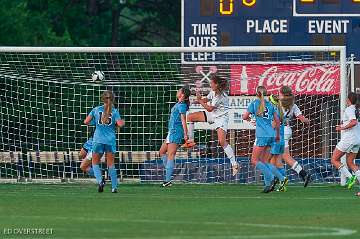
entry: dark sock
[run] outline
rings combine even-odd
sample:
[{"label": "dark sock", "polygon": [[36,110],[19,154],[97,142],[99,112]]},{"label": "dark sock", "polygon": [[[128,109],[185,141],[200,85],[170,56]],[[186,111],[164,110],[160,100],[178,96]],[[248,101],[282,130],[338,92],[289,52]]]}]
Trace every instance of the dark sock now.
[{"label": "dark sock", "polygon": [[299,175],[300,175],[303,180],[307,174],[307,172],[306,171],[302,169],[299,173]]}]

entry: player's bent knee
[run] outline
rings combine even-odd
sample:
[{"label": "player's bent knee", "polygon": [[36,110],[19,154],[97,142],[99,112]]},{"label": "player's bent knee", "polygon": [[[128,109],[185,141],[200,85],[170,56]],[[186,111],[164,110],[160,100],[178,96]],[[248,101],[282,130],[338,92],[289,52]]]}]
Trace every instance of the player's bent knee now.
[{"label": "player's bent knee", "polygon": [[82,164],[81,163],[80,168],[83,172],[85,172],[87,168],[86,165]]},{"label": "player's bent knee", "polygon": [[340,162],[340,158],[338,158],[335,156],[334,156],[331,158],[331,162],[332,164],[336,164]]},{"label": "player's bent knee", "polygon": [[222,148],[226,148],[228,144],[226,141],[227,140],[219,140],[219,143]]},{"label": "player's bent knee", "polygon": [[191,113],[187,115],[187,121],[192,122],[193,122],[194,118],[194,115],[195,114]]}]

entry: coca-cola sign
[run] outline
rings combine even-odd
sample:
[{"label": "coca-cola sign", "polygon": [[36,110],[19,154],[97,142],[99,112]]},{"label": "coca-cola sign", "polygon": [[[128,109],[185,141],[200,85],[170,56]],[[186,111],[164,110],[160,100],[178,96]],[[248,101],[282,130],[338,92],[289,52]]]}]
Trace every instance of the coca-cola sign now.
[{"label": "coca-cola sign", "polygon": [[337,65],[320,65],[298,64],[277,64],[261,65],[255,64],[253,65],[230,65],[231,72],[230,93],[232,95],[255,94],[256,88],[257,86],[261,85],[266,87],[269,93],[277,93],[282,86],[290,86],[295,94],[326,95],[340,94],[340,67]]}]

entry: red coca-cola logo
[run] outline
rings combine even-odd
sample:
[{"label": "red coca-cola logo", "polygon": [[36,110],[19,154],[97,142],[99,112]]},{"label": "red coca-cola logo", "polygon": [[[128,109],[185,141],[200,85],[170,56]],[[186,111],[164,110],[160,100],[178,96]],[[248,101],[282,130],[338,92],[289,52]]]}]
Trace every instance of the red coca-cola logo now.
[{"label": "red coca-cola logo", "polygon": [[231,65],[231,74],[230,93],[231,95],[254,94],[257,86],[262,85],[266,87],[269,93],[276,93],[283,86],[290,86],[295,94],[326,95],[340,94],[340,67],[337,65],[320,65],[286,64],[273,64],[271,65]]}]

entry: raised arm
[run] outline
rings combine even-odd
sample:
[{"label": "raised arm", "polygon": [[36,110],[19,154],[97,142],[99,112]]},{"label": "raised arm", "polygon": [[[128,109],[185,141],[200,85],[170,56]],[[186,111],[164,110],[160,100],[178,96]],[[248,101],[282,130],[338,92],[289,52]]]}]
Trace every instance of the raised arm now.
[{"label": "raised arm", "polygon": [[93,116],[90,114],[89,114],[84,121],[85,126],[86,125],[90,125],[91,120],[92,122]]},{"label": "raised arm", "polygon": [[207,102],[209,101],[206,97],[204,98],[201,96],[199,92],[196,93],[197,97],[197,102],[203,106],[205,110],[206,109],[208,112],[212,112],[215,109],[217,108],[214,106],[208,105]]},{"label": "raised arm", "polygon": [[358,121],[356,119],[352,119],[347,125],[337,125],[336,130],[339,131],[350,129],[354,127],[358,124]]},{"label": "raised arm", "polygon": [[303,123],[308,124],[310,123],[310,120],[304,116],[299,108],[295,103],[294,105],[294,111],[295,117]]},{"label": "raised arm", "polygon": [[249,121],[250,123],[251,120],[251,116],[250,118],[251,113],[247,111],[243,114],[243,120]]},{"label": "raised arm", "polygon": [[115,126],[119,127],[123,127],[125,125],[125,121],[122,119],[121,118],[119,111],[116,109],[114,113],[114,116]]},{"label": "raised arm", "polygon": [[121,119],[120,119],[116,121],[116,126],[119,127],[123,127],[125,125],[125,121]]},{"label": "raised arm", "polygon": [[302,123],[309,124],[310,122],[310,120],[303,115],[302,114],[298,116],[297,115],[297,119],[301,121]]},{"label": "raised arm", "polygon": [[181,114],[181,119],[182,125],[184,132],[184,140],[187,141],[188,139],[188,132],[187,125],[186,114]]}]

